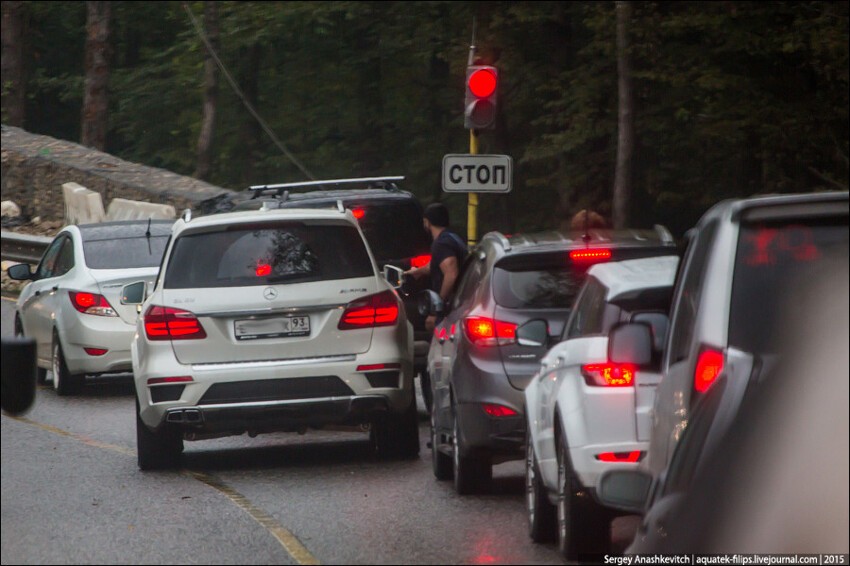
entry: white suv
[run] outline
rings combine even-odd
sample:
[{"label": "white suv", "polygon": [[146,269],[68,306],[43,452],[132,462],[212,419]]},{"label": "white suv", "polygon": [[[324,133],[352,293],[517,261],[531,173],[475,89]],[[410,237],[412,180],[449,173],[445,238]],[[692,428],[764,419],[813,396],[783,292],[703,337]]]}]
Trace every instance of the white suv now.
[{"label": "white suv", "polygon": [[[395,289],[379,271],[354,216],[340,206],[337,210],[264,210],[222,214],[191,220],[190,214],[176,222],[154,290],[143,302],[131,353],[136,390],[138,461],[141,469],[176,466],[184,441],[232,435],[304,430],[332,424],[369,424],[374,446],[379,454],[410,457],[418,454],[419,446],[412,363],[413,333]],[[139,303],[144,297],[144,283],[125,287],[122,302]]]},{"label": "white suv", "polygon": [[[678,256],[663,256],[602,264],[591,268],[558,343],[541,360],[541,367],[525,390],[527,425],[526,460],[526,496],[530,535],[537,543],[552,538],[557,531],[560,549],[569,561],[584,553],[606,554],[609,541],[609,522],[614,515],[593,499],[601,473],[606,470],[634,466],[646,455],[651,429],[650,413],[660,375],[660,357],[668,326],[667,312],[671,297]],[[610,331],[626,323],[648,327],[654,339],[654,356],[640,365],[611,363],[608,352]]]}]

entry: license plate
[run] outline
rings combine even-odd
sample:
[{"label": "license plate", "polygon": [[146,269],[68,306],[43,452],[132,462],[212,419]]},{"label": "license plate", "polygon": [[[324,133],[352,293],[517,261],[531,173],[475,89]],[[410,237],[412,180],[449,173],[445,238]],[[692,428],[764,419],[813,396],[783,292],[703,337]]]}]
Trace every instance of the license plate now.
[{"label": "license plate", "polygon": [[292,317],[280,317],[260,319],[235,320],[235,336],[237,340],[249,340],[308,336],[310,332],[310,320],[308,316],[296,316]]}]

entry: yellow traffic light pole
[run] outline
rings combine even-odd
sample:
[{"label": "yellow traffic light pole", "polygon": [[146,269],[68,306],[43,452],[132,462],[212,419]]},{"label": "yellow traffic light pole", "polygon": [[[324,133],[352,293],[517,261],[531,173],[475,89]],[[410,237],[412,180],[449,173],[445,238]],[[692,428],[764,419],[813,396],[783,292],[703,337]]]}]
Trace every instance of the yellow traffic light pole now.
[{"label": "yellow traffic light pole", "polygon": [[[477,238],[477,220],[478,194],[471,191],[468,195],[468,245],[470,248],[475,245]],[[476,129],[470,129],[470,154],[474,155],[478,154],[478,138]]]}]

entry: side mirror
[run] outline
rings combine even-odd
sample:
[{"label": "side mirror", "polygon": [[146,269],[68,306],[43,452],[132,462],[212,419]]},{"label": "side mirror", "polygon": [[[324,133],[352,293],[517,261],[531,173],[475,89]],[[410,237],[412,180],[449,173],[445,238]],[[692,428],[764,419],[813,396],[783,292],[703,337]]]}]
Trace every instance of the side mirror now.
[{"label": "side mirror", "polygon": [[534,319],[525,323],[518,328],[516,332],[517,341],[519,345],[524,346],[539,347],[548,345],[548,325],[546,321],[542,319]]},{"label": "side mirror", "polygon": [[609,335],[608,348],[608,358],[610,362],[633,364],[639,366],[644,366],[652,362],[652,334],[649,326],[642,323],[627,323],[614,328]]},{"label": "side mirror", "polygon": [[12,266],[7,269],[7,273],[11,279],[16,280],[32,280],[34,274],[32,273],[28,264],[17,264]]},{"label": "side mirror", "polygon": [[653,342],[653,349],[657,352],[662,352],[665,346],[667,336],[669,329],[669,319],[667,315],[662,313],[653,313],[638,313],[632,317],[632,322],[647,324],[651,327]]},{"label": "side mirror", "polygon": [[418,297],[418,313],[423,317],[442,314],[444,308],[444,304],[440,296],[434,291],[429,289],[421,292]]},{"label": "side mirror", "polygon": [[31,407],[35,399],[37,370],[36,355],[36,343],[33,338],[13,337],[2,337],[2,375],[0,401],[3,411],[13,415],[24,413]]},{"label": "side mirror", "polygon": [[599,481],[599,486],[597,490],[597,495],[601,503],[605,506],[635,514],[643,515],[652,483],[652,475],[645,471],[640,469],[633,470],[611,470],[604,472]]},{"label": "side mirror", "polygon": [[398,289],[402,286],[404,270],[389,264],[386,264],[383,269],[383,273],[384,277],[394,289]]},{"label": "side mirror", "polygon": [[139,281],[134,283],[126,285],[122,288],[121,296],[120,300],[121,304],[140,305],[144,302],[146,291],[146,283],[143,281]]}]

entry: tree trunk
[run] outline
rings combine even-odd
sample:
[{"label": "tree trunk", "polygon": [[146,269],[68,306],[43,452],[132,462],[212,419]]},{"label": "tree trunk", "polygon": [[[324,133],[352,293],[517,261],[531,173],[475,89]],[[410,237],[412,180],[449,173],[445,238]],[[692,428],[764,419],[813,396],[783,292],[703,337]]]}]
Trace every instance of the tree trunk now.
[{"label": "tree trunk", "polygon": [[25,7],[23,1],[2,1],[2,122],[12,126],[23,127],[25,112],[25,84],[23,54],[24,30],[24,13]]},{"label": "tree trunk", "polygon": [[628,33],[633,7],[630,1],[617,1],[616,6],[617,23],[616,31],[619,106],[618,113],[618,140],[615,179],[613,194],[613,228],[624,228],[630,224],[630,210],[632,186],[632,158],[634,147],[634,129],[633,98]]},{"label": "tree trunk", "polygon": [[108,86],[109,72],[111,3],[107,1],[87,1],[87,22],[86,26],[87,36],[85,50],[85,77],[82,116],[81,141],[82,145],[105,151],[108,125]]},{"label": "tree trunk", "polygon": [[[197,154],[197,164],[194,176],[200,179],[208,180],[211,168],[211,152],[218,95],[218,69],[214,59],[209,51],[205,49],[204,101],[202,123],[198,141]],[[204,4],[204,22],[206,34],[212,49],[218,51],[219,41],[218,8],[217,2],[207,0]]]}]

